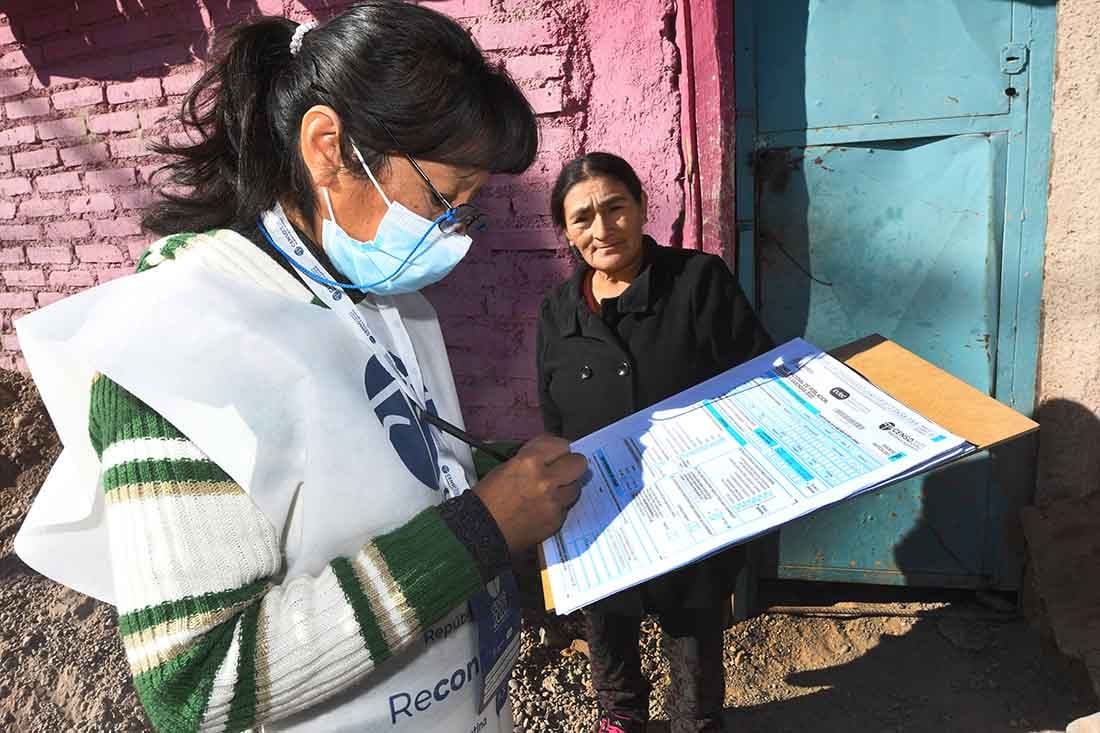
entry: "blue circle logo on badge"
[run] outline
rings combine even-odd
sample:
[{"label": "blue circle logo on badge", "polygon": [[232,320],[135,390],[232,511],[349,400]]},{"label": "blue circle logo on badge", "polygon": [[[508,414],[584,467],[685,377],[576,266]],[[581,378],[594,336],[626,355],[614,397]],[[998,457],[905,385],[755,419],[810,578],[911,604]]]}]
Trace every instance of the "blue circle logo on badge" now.
[{"label": "blue circle logo on badge", "polygon": [[450,468],[447,464],[443,464],[440,469],[443,474],[447,474],[450,472]]},{"label": "blue circle logo on badge", "polygon": [[338,301],[342,299],[343,295],[343,293],[337,290],[332,293],[332,298],[334,301]]},{"label": "blue circle logo on badge", "polygon": [[294,250],[295,255],[300,256],[304,255],[304,248],[300,246],[296,246]]},{"label": "blue circle logo on badge", "polygon": [[[364,386],[370,403],[383,427],[392,446],[408,470],[425,485],[436,492],[440,489],[439,478],[441,471],[437,446],[429,428],[414,412],[400,387],[396,383],[391,371],[385,368],[375,355],[368,360],[364,373]],[[408,376],[408,371],[401,359],[391,354],[394,365],[402,377]],[[437,409],[432,399],[427,399],[424,406],[429,413],[437,415]]]}]

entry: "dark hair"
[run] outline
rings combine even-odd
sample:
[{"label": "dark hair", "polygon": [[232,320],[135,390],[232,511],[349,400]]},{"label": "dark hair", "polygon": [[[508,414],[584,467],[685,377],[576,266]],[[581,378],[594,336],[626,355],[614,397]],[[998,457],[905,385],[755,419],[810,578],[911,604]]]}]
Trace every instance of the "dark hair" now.
[{"label": "dark hair", "polygon": [[595,178],[606,177],[615,179],[624,185],[637,203],[641,204],[644,193],[640,179],[627,161],[613,154],[602,152],[593,152],[579,157],[566,164],[558,176],[551,193],[550,205],[552,221],[559,230],[565,230],[564,200],[570,189],[578,183]]},{"label": "dark hair", "polygon": [[353,140],[374,171],[384,164],[383,152],[398,152],[434,162],[517,174],[530,166],[537,152],[538,136],[533,109],[504,69],[490,65],[467,32],[443,14],[398,0],[366,0],[304,34],[299,53],[291,55],[290,42],[298,23],[279,17],[262,18],[238,28],[219,41],[218,61],[201,76],[183,102],[182,123],[200,137],[194,144],[156,146],[156,151],[176,158],[166,165],[172,190],[161,190],[162,198],[147,211],[143,223],[152,233],[165,234],[222,227],[251,228],[259,215],[280,199],[289,198],[305,218],[312,219],[315,207],[312,181],[298,149],[300,121],[313,105],[328,105],[342,120],[340,151],[344,167],[361,175],[362,170],[350,149]]}]

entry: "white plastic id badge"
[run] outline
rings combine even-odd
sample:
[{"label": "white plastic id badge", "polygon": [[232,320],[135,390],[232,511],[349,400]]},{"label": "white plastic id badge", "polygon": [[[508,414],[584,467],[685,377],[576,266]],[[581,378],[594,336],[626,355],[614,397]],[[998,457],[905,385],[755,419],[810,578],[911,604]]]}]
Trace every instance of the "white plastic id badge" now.
[{"label": "white plastic id badge", "polygon": [[495,700],[499,708],[506,697],[506,686],[520,651],[520,638],[521,618],[518,588],[513,574],[509,571],[497,577],[469,601],[478,632],[478,657],[482,673],[480,689],[480,711]]}]

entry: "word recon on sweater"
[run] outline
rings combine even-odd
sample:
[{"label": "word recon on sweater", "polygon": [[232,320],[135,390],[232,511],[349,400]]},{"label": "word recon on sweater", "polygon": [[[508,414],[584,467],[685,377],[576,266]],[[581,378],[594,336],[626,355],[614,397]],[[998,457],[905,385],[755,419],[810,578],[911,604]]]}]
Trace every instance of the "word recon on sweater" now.
[{"label": "word recon on sweater", "polygon": [[[473,681],[480,673],[479,659],[475,656],[468,663],[465,668],[461,667],[455,670],[450,677],[443,677],[432,687],[423,689],[416,693],[414,697],[410,692],[401,692],[390,696],[389,700],[391,719],[391,724],[396,725],[398,714],[403,714],[411,718],[418,712],[427,711],[435,702],[442,702],[453,692],[457,692],[469,682]],[[414,707],[415,711],[410,711],[410,706]]]}]

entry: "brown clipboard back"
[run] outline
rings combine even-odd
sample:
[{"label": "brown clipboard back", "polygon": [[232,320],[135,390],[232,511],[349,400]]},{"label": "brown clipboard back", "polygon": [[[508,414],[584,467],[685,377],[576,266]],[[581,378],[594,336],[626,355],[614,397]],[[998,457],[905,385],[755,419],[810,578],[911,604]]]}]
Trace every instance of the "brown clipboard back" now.
[{"label": "brown clipboard back", "polygon": [[[1039,424],[893,342],[876,333],[831,351],[832,356],[845,363],[876,386],[906,406],[983,450],[1012,440],[1039,429]],[[553,610],[554,602],[544,555],[539,546],[540,572],[546,609]]]},{"label": "brown clipboard back", "polygon": [[1039,424],[893,342],[875,334],[834,350],[831,354],[903,404],[956,435],[984,450],[1038,430]]}]

